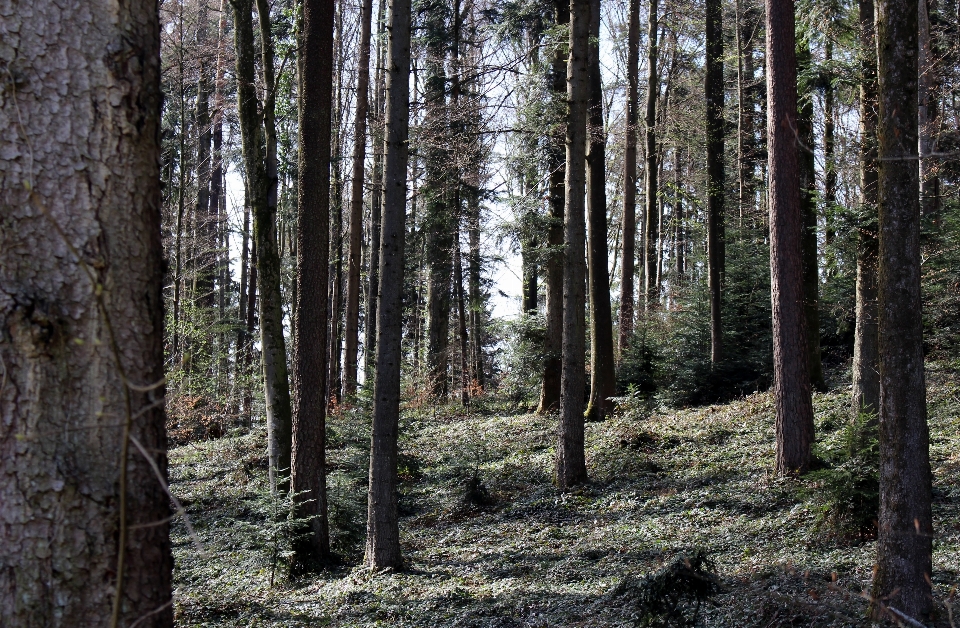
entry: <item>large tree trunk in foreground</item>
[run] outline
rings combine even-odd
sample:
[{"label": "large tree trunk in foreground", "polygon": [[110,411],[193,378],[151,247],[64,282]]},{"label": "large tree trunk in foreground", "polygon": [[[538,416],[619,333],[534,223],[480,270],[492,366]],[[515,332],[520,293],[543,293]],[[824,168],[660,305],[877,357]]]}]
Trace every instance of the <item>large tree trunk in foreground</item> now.
[{"label": "large tree trunk in foreground", "polygon": [[605,143],[602,83],[599,46],[600,30],[600,0],[591,0],[591,30],[589,52],[589,77],[590,85],[588,149],[587,160],[589,278],[591,384],[589,401],[586,412],[587,419],[596,421],[603,420],[613,405],[608,399],[616,394],[616,384],[608,264],[605,159]]},{"label": "large tree trunk in foreground", "polygon": [[877,4],[879,103],[878,139],[879,157],[879,357],[881,391],[880,398],[880,515],[873,597],[919,620],[926,621],[931,610],[932,541],[931,480],[922,341],[919,170],[914,164],[918,156],[917,92],[918,88],[917,43],[917,0],[882,0]]},{"label": "large tree trunk in foreground", "polygon": [[5,141],[0,170],[0,389],[0,591],[0,625],[14,627],[172,626],[171,568],[163,375],[162,253],[160,235],[160,62],[157,6],[154,0],[134,0],[118,6],[106,2],[66,3],[35,0],[30,12],[11,10],[0,21],[0,58],[14,61],[4,70],[6,87],[0,103],[0,125]]},{"label": "large tree trunk in foreground", "polygon": [[[565,176],[565,158],[561,135],[557,132],[552,138],[548,155],[549,179],[549,225],[547,229],[547,243],[552,251],[545,264],[546,294],[545,320],[546,324],[546,339],[544,349],[544,362],[538,413],[550,412],[559,408],[562,364],[563,297],[564,255],[559,250],[563,244],[564,232]],[[557,50],[552,61],[551,74],[552,97],[559,100],[566,98],[567,58],[562,50]],[[569,23],[569,3],[564,0],[554,0],[556,25],[565,25]]]},{"label": "large tree trunk in foreground", "polygon": [[785,0],[766,0],[767,88],[767,123],[769,182],[771,287],[773,329],[776,420],[776,470],[778,474],[805,473],[809,468],[814,431],[811,392],[807,361],[806,326],[804,321],[801,240],[802,232],[797,143],[797,74],[793,2]]},{"label": "large tree trunk in foreground", "polygon": [[638,104],[639,27],[639,17],[640,5],[639,0],[630,0],[629,4],[627,56],[627,93],[624,164],[624,190],[622,224],[622,251],[619,329],[619,350],[621,358],[628,347],[634,326],[634,290],[636,243],[637,140]]},{"label": "large tree trunk in foreground", "polygon": [[360,290],[362,246],[364,178],[369,82],[369,65],[372,11],[372,0],[363,0],[361,15],[360,49],[356,96],[357,100],[354,127],[354,138],[349,235],[348,272],[345,324],[344,395],[348,400],[355,395],[357,384],[357,367],[359,335]]},{"label": "large tree trunk in foreground", "polygon": [[566,136],[565,224],[565,256],[563,280],[563,322],[562,347],[561,412],[556,464],[556,482],[563,490],[587,479],[584,448],[585,320],[584,296],[586,274],[584,253],[585,231],[585,153],[587,138],[587,118],[590,96],[590,87],[588,65],[588,45],[590,25],[591,0],[570,0],[570,51],[567,76],[568,94],[568,114]]},{"label": "large tree trunk in foreground", "polygon": [[402,305],[408,148],[411,11],[410,0],[392,0],[390,6],[386,83],[385,169],[380,256],[380,275],[373,419],[372,423],[365,564],[376,569],[401,567],[401,561],[397,507],[397,457],[401,367]]},{"label": "large tree trunk in foreground", "polygon": [[878,414],[880,390],[878,351],[879,333],[877,299],[877,265],[878,245],[877,220],[877,165],[876,158],[877,102],[876,63],[873,0],[859,0],[859,10],[861,82],[860,88],[861,204],[858,229],[856,292],[856,314],[853,368],[853,413]]},{"label": "large tree trunk in foreground", "polygon": [[724,105],[723,66],[722,11],[720,0],[706,0],[706,60],[705,83],[706,117],[707,218],[708,287],[710,308],[711,347],[711,362],[716,365],[723,357],[722,312],[722,290],[724,281],[725,257],[724,166],[723,162],[724,140],[724,128],[723,109]]},{"label": "large tree trunk in foreground", "polygon": [[325,455],[327,312],[330,189],[329,182],[331,150],[331,93],[333,65],[333,4],[322,0],[304,0],[298,50],[299,102],[299,146],[296,284],[294,327],[295,342],[293,373],[295,412],[293,416],[291,485],[296,505],[295,514],[298,518],[311,517],[308,528],[294,544],[293,573],[299,573],[314,569],[328,560],[330,551],[327,511]]}]

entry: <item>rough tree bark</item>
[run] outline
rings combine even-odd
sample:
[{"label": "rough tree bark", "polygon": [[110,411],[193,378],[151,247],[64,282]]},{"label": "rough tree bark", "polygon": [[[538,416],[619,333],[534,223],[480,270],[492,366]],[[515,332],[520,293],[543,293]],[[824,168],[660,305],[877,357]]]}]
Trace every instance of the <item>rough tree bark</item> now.
[{"label": "rough tree bark", "polygon": [[585,232],[585,176],[588,110],[590,99],[590,79],[588,65],[591,0],[570,0],[570,47],[567,76],[568,111],[566,137],[565,203],[564,217],[565,253],[563,280],[563,322],[562,345],[561,410],[556,466],[556,483],[563,490],[586,480],[584,441],[585,329],[585,259],[584,254]]},{"label": "rough tree bark", "polygon": [[814,430],[811,392],[807,361],[807,348],[803,303],[800,197],[797,140],[797,77],[794,6],[792,0],[766,0],[767,131],[769,180],[771,291],[774,353],[774,389],[776,412],[776,473],[781,474],[805,473],[809,468]]},{"label": "rough tree bark", "polygon": [[723,359],[722,312],[722,292],[724,280],[725,253],[724,170],[723,158],[724,146],[724,128],[723,109],[724,105],[722,9],[720,0],[707,0],[705,6],[706,17],[705,88],[706,116],[707,219],[708,286],[710,309],[711,347],[711,363],[715,365]]},{"label": "rough tree bark", "polygon": [[880,510],[873,597],[919,620],[926,621],[931,610],[932,541],[931,478],[925,390],[921,308],[920,189],[919,170],[915,165],[918,155],[918,9],[917,0],[881,0],[876,4],[879,95],[878,128],[879,273],[880,469]]},{"label": "rough tree bark", "polygon": [[30,628],[69,626],[172,626],[171,569],[163,374],[163,273],[160,207],[160,40],[156,1],[66,3],[38,0],[7,11],[0,21],[0,57],[4,66],[4,94],[0,102],[0,127],[4,140],[0,172],[0,420],[0,608],[0,625]]},{"label": "rough tree bark", "polygon": [[601,10],[600,0],[591,0],[591,15],[589,55],[590,95],[588,118],[587,191],[588,235],[588,273],[589,279],[591,388],[585,417],[593,422],[603,420],[613,407],[610,398],[616,394],[616,383],[608,261],[606,189],[606,163],[602,81],[599,49]]},{"label": "rough tree bark", "polygon": [[294,327],[295,338],[293,372],[294,406],[292,438],[291,486],[295,502],[295,515],[299,518],[311,517],[308,530],[295,541],[291,569],[295,574],[310,571],[326,562],[330,553],[328,524],[325,458],[326,377],[327,289],[328,278],[330,185],[331,131],[334,8],[332,3],[321,0],[303,0],[298,53],[299,100],[298,105],[299,146],[296,284]]},{"label": "rough tree bark", "polygon": [[626,350],[633,332],[634,322],[634,290],[636,243],[637,148],[639,48],[639,19],[640,5],[639,0],[630,0],[628,22],[627,78],[628,84],[627,94],[624,165],[624,184],[622,243],[621,284],[618,345],[621,357]]},{"label": "rough tree bark", "polygon": [[371,443],[366,551],[365,561],[368,566],[378,569],[401,567],[397,507],[397,444],[399,415],[402,319],[402,300],[404,257],[406,188],[408,149],[411,7],[410,0],[391,0],[388,31],[389,35],[386,78],[386,97],[385,162],[380,260],[380,280],[377,331],[376,368]]},{"label": "rough tree bark", "polygon": [[[565,158],[562,140],[562,122],[556,121],[548,155],[549,179],[549,221],[547,229],[547,243],[550,252],[545,264],[546,293],[545,306],[546,337],[544,351],[544,362],[538,413],[551,412],[559,408],[562,364],[563,300],[564,255],[562,251],[564,236],[565,170]],[[557,103],[566,99],[567,51],[564,46],[558,45],[554,53],[550,72],[552,95]],[[561,27],[569,24],[570,6],[566,0],[554,0],[555,23]]]},{"label": "rough tree bark", "polygon": [[364,174],[368,104],[372,0],[363,0],[361,11],[360,51],[358,65],[352,175],[350,224],[349,229],[348,279],[346,300],[345,331],[344,397],[350,399],[355,395],[357,384],[357,367],[359,336],[360,285],[362,249]]},{"label": "rough tree bark", "polygon": [[860,93],[860,112],[861,204],[858,225],[855,335],[853,365],[853,415],[861,413],[878,413],[880,405],[879,352],[879,332],[877,302],[877,266],[878,244],[877,221],[877,164],[876,160],[877,104],[877,63],[874,24],[874,0],[859,0],[860,57],[861,76]]}]

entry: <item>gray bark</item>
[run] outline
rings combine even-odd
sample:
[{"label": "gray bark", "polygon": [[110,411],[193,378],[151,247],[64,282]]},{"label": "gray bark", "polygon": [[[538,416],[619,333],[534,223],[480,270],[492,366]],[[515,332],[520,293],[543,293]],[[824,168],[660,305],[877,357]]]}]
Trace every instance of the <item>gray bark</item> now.
[{"label": "gray bark", "polygon": [[0,61],[4,86],[0,104],[0,132],[4,136],[0,169],[0,467],[0,625],[21,628],[139,625],[153,627],[172,626],[171,571],[163,374],[162,252],[160,234],[160,41],[156,1],[70,3],[38,1],[0,5]]},{"label": "gray bark", "polygon": [[566,195],[564,216],[565,254],[563,282],[563,323],[562,346],[561,411],[556,473],[557,485],[564,489],[586,481],[584,441],[585,331],[585,286],[586,274],[584,250],[585,238],[585,175],[587,132],[587,119],[590,96],[588,58],[591,6],[590,0],[570,0],[570,50],[567,75],[568,97],[568,115],[566,135]]},{"label": "gray bark", "polygon": [[879,270],[880,462],[880,513],[873,595],[917,620],[926,621],[931,610],[932,541],[931,479],[922,339],[920,222],[920,185],[918,168],[913,165],[918,156],[918,89],[917,0],[880,0],[876,6],[879,94],[878,129]]},{"label": "gray bark", "polygon": [[402,561],[400,550],[397,511],[397,446],[399,414],[402,322],[402,305],[408,148],[411,11],[410,0],[390,0],[389,31],[386,79],[386,98],[385,161],[380,261],[380,273],[376,358],[368,501],[367,533],[365,563],[372,568],[400,568]]}]

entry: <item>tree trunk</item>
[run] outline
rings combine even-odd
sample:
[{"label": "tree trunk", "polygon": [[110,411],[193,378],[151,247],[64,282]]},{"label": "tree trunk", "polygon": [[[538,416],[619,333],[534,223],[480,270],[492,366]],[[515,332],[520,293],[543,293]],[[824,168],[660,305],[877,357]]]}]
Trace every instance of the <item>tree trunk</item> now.
[{"label": "tree trunk", "polygon": [[330,193],[331,128],[334,6],[322,0],[305,0],[303,4],[298,47],[299,100],[298,105],[299,130],[297,244],[294,332],[295,337],[293,375],[294,401],[291,482],[295,503],[295,516],[299,518],[311,517],[308,528],[295,542],[291,570],[296,574],[312,570],[328,560],[330,551],[327,510],[325,451],[326,387],[327,277]]},{"label": "tree trunk", "polygon": [[401,298],[403,287],[406,189],[408,146],[410,44],[411,22],[410,0],[390,0],[389,32],[386,79],[386,97],[385,162],[380,263],[380,296],[377,325],[376,372],[371,442],[367,532],[365,564],[376,569],[401,567],[397,508],[397,446],[400,392],[401,343],[403,306]]},{"label": "tree trunk", "polygon": [[[276,234],[276,134],[272,111],[274,104],[272,88],[267,89],[263,107],[265,127],[261,127],[257,95],[255,89],[254,43],[251,0],[231,0],[234,7],[238,105],[243,152],[254,220],[254,238],[257,256],[257,286],[260,297],[260,333],[268,434],[269,475],[271,487],[282,493],[286,492],[286,483],[278,480],[278,476],[289,474],[291,443],[291,409],[282,318],[280,282],[281,276]],[[265,85],[273,86],[272,50],[269,14],[265,0],[257,0],[263,49]]]},{"label": "tree trunk", "polygon": [[878,141],[879,153],[879,335],[880,405],[880,510],[877,549],[878,555],[873,590],[874,597],[919,620],[927,622],[931,609],[932,542],[931,479],[922,339],[920,217],[920,184],[918,167],[906,167],[918,158],[918,93],[917,34],[918,8],[916,0],[879,0],[877,20],[879,97]]},{"label": "tree trunk", "polygon": [[776,412],[776,473],[783,475],[807,472],[810,464],[814,430],[803,300],[801,235],[803,230],[800,203],[797,134],[797,73],[793,3],[780,0],[766,0],[767,128],[769,183],[771,287],[774,358],[774,389]]},{"label": "tree trunk", "polygon": [[[815,173],[815,152],[813,121],[814,109],[812,88],[799,99],[797,121],[797,145],[800,176],[800,204],[803,223],[801,241],[803,260],[804,315],[806,320],[808,367],[811,384],[817,391],[826,391],[820,353],[819,322],[819,271],[817,229],[817,199]],[[812,62],[809,41],[804,40],[798,47],[797,58],[798,73],[808,72]]]},{"label": "tree trunk", "polygon": [[657,64],[659,48],[657,43],[658,31],[658,15],[657,0],[650,0],[648,16],[647,86],[645,126],[646,130],[645,165],[645,176],[646,192],[645,196],[644,245],[644,310],[655,309],[659,303],[659,287],[656,283],[656,251],[659,241],[657,208],[657,175],[656,114],[658,91],[658,79]]},{"label": "tree trunk", "polygon": [[171,569],[164,399],[160,151],[160,48],[157,6],[153,0],[135,0],[121,5],[35,1],[27,11],[9,10],[0,22],[0,58],[10,61],[0,115],[5,141],[0,168],[0,207],[4,207],[0,246],[0,473],[0,625],[28,628],[71,626],[172,626]]},{"label": "tree trunk", "polygon": [[480,234],[480,206],[478,193],[472,193],[467,203],[468,211],[468,225],[469,247],[468,263],[469,283],[471,351],[473,363],[471,369],[474,383],[480,389],[484,389],[485,381],[483,350],[483,306],[481,294],[481,259],[479,238]]},{"label": "tree trunk", "polygon": [[[195,285],[194,296],[200,306],[213,307],[213,282],[215,262],[215,242],[212,236],[214,232],[210,213],[211,161],[211,121],[209,107],[210,94],[207,41],[208,3],[204,1],[200,3],[197,30],[198,66],[198,75],[196,109],[196,120],[198,144],[196,169],[197,199],[194,212],[199,248],[194,277]],[[205,352],[210,350],[209,341],[205,341]]]},{"label": "tree trunk", "polygon": [[611,398],[616,394],[616,383],[608,261],[607,230],[605,137],[603,111],[603,96],[599,46],[601,13],[601,0],[591,0],[589,59],[589,79],[590,83],[587,170],[589,279],[591,384],[589,401],[585,417],[592,421],[604,420],[612,408]]},{"label": "tree trunk", "polygon": [[446,82],[445,67],[447,40],[450,34],[445,23],[445,5],[439,0],[433,0],[423,5],[422,11],[424,32],[427,39],[426,59],[423,101],[425,110],[423,125],[426,134],[424,154],[424,182],[420,192],[425,202],[424,230],[428,279],[427,309],[429,322],[427,356],[428,384],[432,397],[445,398],[448,392],[449,326],[451,307],[451,280],[453,260],[453,212],[450,206],[450,154],[447,144],[450,138],[446,113],[445,86]]},{"label": "tree trunk", "polygon": [[725,252],[724,195],[725,191],[723,155],[724,149],[724,110],[722,8],[720,0],[706,0],[706,60],[705,77],[706,133],[707,207],[707,235],[708,287],[710,307],[711,347],[711,362],[714,366],[723,359],[722,312],[722,292],[724,280]]},{"label": "tree trunk", "polygon": [[585,176],[588,110],[590,102],[589,44],[591,0],[570,0],[570,47],[567,76],[568,112],[566,140],[565,204],[564,215],[565,255],[563,281],[563,322],[562,345],[561,409],[556,475],[557,484],[562,490],[583,482],[587,479],[584,450],[585,310],[584,296],[586,274],[584,253],[585,233]]},{"label": "tree trunk", "polygon": [[637,146],[639,38],[639,17],[640,5],[639,0],[630,0],[629,4],[627,56],[627,93],[624,164],[624,191],[622,225],[622,259],[619,326],[619,351],[621,358],[627,349],[633,332],[634,320],[634,294],[636,239]]},{"label": "tree trunk", "polygon": [[371,221],[368,287],[364,322],[365,326],[365,368],[370,374],[375,361],[377,307],[379,299],[379,266],[383,180],[384,134],[385,78],[384,62],[385,48],[384,42],[386,1],[379,1],[377,37],[377,61],[375,83],[375,105],[373,113],[371,141],[373,149],[373,163],[371,181]]},{"label": "tree trunk", "polygon": [[364,173],[368,108],[370,49],[372,10],[372,0],[363,0],[361,10],[360,53],[358,63],[357,88],[357,100],[354,124],[354,137],[350,224],[349,229],[349,261],[345,324],[344,396],[350,400],[356,393],[359,332],[360,284],[362,248]]},{"label": "tree trunk", "polygon": [[923,217],[931,219],[932,224],[939,224],[939,182],[935,164],[937,117],[936,87],[937,63],[933,48],[930,14],[930,2],[926,0],[918,0],[918,106],[919,150],[920,154],[919,165],[921,210]]},{"label": "tree trunk", "polygon": [[824,134],[823,138],[824,160],[824,185],[825,251],[825,272],[828,277],[833,276],[836,271],[836,256],[834,250],[835,225],[834,227],[837,199],[836,140],[835,133],[836,108],[832,69],[833,59],[833,43],[832,36],[828,34],[824,52],[826,69],[823,79],[824,99]]},{"label": "tree trunk", "polygon": [[877,414],[880,407],[880,390],[878,346],[877,271],[878,240],[877,225],[877,164],[876,160],[877,98],[874,10],[874,0],[859,0],[859,11],[861,83],[860,88],[860,110],[861,204],[858,228],[856,293],[856,314],[853,368],[853,413]]},{"label": "tree trunk", "polygon": [[[548,155],[549,179],[549,221],[547,229],[547,242],[551,252],[546,262],[546,300],[545,315],[546,331],[544,351],[544,362],[538,413],[552,412],[560,406],[562,358],[564,255],[560,250],[564,240],[565,169],[563,141],[558,133],[551,138]],[[566,99],[567,61],[565,51],[558,49],[554,54],[550,73],[552,97],[558,100]],[[569,25],[569,3],[564,0],[554,0],[555,19],[558,26]]]},{"label": "tree trunk", "polygon": [[461,404],[465,407],[469,405],[469,392],[470,382],[468,362],[467,358],[468,352],[468,340],[466,322],[466,311],[463,287],[463,274],[459,235],[459,227],[454,233],[454,283],[455,297],[457,301],[459,346],[460,352],[460,376]]}]

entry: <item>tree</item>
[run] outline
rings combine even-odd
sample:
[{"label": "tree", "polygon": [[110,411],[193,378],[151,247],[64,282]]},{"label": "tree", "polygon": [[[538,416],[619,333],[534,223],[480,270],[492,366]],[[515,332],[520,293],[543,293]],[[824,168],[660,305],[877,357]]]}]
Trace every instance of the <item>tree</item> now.
[{"label": "tree", "polygon": [[349,399],[356,393],[359,331],[360,285],[362,247],[364,174],[367,117],[369,109],[369,78],[372,0],[363,0],[361,11],[360,51],[357,74],[356,109],[354,125],[354,141],[349,233],[348,276],[345,322],[344,396]]},{"label": "tree", "polygon": [[450,33],[446,25],[447,9],[444,0],[429,0],[421,6],[426,61],[423,99],[425,108],[424,182],[420,192],[425,202],[424,224],[426,261],[429,266],[427,304],[429,319],[427,359],[429,385],[432,396],[445,398],[448,392],[449,332],[452,290],[454,211],[450,202],[452,198],[449,143],[453,138],[448,132],[445,65]]},{"label": "tree", "polygon": [[705,71],[707,200],[707,236],[708,286],[710,306],[711,352],[711,361],[714,365],[722,359],[723,351],[722,318],[722,292],[724,280],[725,251],[724,196],[725,187],[723,158],[724,144],[724,128],[723,109],[724,105],[722,9],[720,0],[706,0],[706,36]]},{"label": "tree", "polygon": [[294,406],[292,439],[291,486],[294,497],[296,518],[310,518],[309,530],[293,544],[295,554],[292,565],[294,573],[311,570],[329,559],[330,548],[328,528],[325,453],[327,319],[328,315],[327,288],[328,281],[331,132],[334,12],[332,3],[321,0],[303,0],[298,53],[299,100],[298,105],[299,145],[296,283],[293,324],[296,341],[294,355]]},{"label": "tree", "polygon": [[590,97],[590,78],[588,65],[591,0],[570,0],[570,46],[567,75],[568,112],[567,116],[564,227],[563,320],[562,346],[561,411],[556,474],[557,485],[564,489],[586,481],[584,442],[585,322],[584,293],[586,275],[584,251],[585,235],[585,176],[587,133],[587,119]]},{"label": "tree", "polygon": [[918,85],[917,44],[918,6],[916,0],[880,0],[876,6],[879,93],[878,122],[879,279],[880,463],[880,508],[874,597],[923,622],[931,611],[932,537],[931,488],[921,312],[920,187],[918,160]]},{"label": "tree", "polygon": [[241,133],[243,158],[254,222],[254,239],[257,261],[257,286],[260,297],[260,335],[265,397],[270,481],[271,486],[282,493],[286,493],[286,483],[277,479],[289,473],[291,445],[291,409],[282,316],[280,283],[281,268],[276,235],[277,189],[276,129],[273,109],[275,105],[273,55],[269,9],[265,0],[259,0],[257,5],[260,24],[264,82],[267,87],[262,109],[256,92],[255,52],[252,17],[252,0],[230,0],[234,8],[238,113]]},{"label": "tree", "polygon": [[640,5],[639,0],[630,0],[628,20],[628,40],[626,124],[625,136],[623,209],[621,283],[619,325],[619,349],[621,357],[626,350],[633,332],[634,314],[634,295],[636,228],[637,149],[639,46],[639,19]]},{"label": "tree", "polygon": [[797,141],[797,74],[793,1],[788,0],[766,0],[767,129],[769,185],[771,289],[774,359],[774,391],[776,411],[776,471],[780,474],[803,473],[809,468],[814,430],[811,392],[807,361],[806,330],[803,307],[800,198]]},{"label": "tree", "polygon": [[389,36],[386,72],[386,92],[385,167],[384,172],[377,321],[376,365],[371,443],[366,551],[365,561],[368,566],[378,569],[401,566],[397,509],[397,443],[399,418],[403,280],[408,148],[411,0],[391,0],[389,14]]},{"label": "tree", "polygon": [[0,22],[0,58],[7,60],[4,96],[0,103],[0,126],[6,139],[0,167],[0,206],[3,214],[0,247],[0,433],[0,622],[5,626],[173,626],[164,398],[160,159],[160,48],[157,4],[151,0],[70,4],[39,0],[26,12],[11,11]]},{"label": "tree", "polygon": [[656,126],[657,113],[658,81],[657,63],[659,51],[658,42],[658,12],[657,0],[649,0],[648,22],[647,79],[646,111],[645,124],[646,134],[645,177],[646,191],[645,195],[644,244],[644,310],[658,307],[660,295],[656,271],[659,241],[659,215],[657,211],[658,160]]},{"label": "tree", "polygon": [[799,103],[797,121],[797,143],[800,178],[800,204],[802,219],[801,247],[803,259],[804,312],[807,332],[807,353],[809,376],[813,387],[822,392],[826,390],[822,367],[819,332],[819,260],[818,256],[816,170],[814,138],[814,105],[813,101],[815,81],[812,76],[812,62],[809,35],[804,32],[798,46],[797,58],[798,70],[805,88]]},{"label": "tree", "polygon": [[879,348],[877,296],[877,266],[878,244],[877,221],[877,166],[876,157],[877,105],[877,63],[874,26],[874,0],[860,0],[858,4],[860,40],[859,45],[861,79],[860,86],[860,200],[856,268],[856,315],[853,366],[853,413],[878,413],[880,407]]},{"label": "tree", "polygon": [[599,43],[600,38],[601,0],[591,0],[591,16],[589,48],[589,74],[590,88],[588,120],[587,191],[589,277],[591,388],[586,415],[589,420],[604,420],[613,403],[608,399],[616,394],[616,382],[613,346],[607,242],[606,163],[602,84]]},{"label": "tree", "polygon": [[[547,244],[549,248],[546,263],[546,290],[544,363],[538,412],[543,413],[555,410],[560,406],[562,361],[564,254],[562,250],[564,238],[565,184],[566,171],[564,150],[561,134],[562,123],[558,121],[552,128],[553,132],[549,138],[547,164],[549,171],[549,220],[547,230]],[[557,42],[552,58],[549,79],[555,106],[566,98],[568,47]],[[554,0],[555,24],[563,28],[569,24],[570,4],[565,0]]]}]

